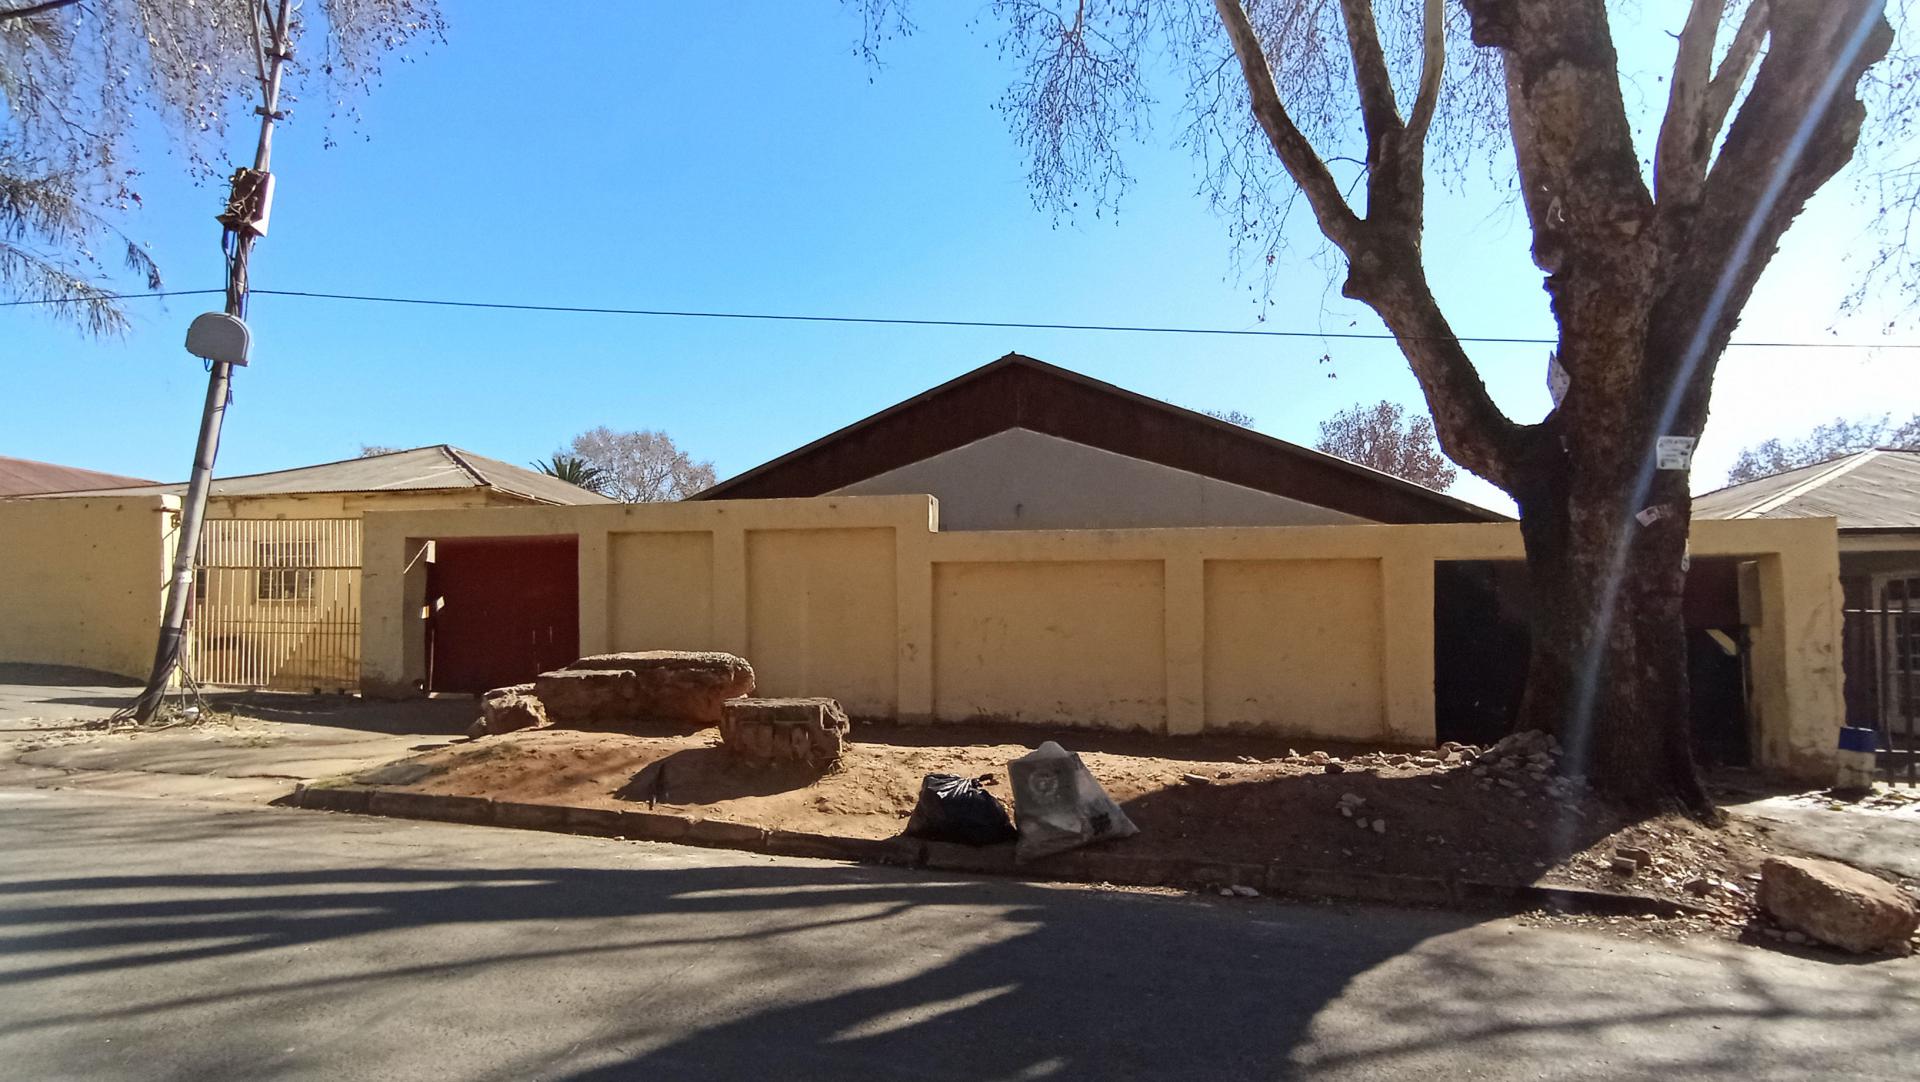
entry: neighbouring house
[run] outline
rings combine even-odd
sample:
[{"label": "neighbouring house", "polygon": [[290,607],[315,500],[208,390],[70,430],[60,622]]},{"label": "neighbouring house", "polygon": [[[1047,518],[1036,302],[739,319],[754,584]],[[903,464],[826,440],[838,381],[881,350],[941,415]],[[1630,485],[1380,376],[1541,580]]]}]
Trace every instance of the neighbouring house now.
[{"label": "neighbouring house", "polygon": [[[291,689],[353,690],[360,680],[361,518],[370,511],[608,504],[614,501],[533,470],[443,444],[273,472],[216,478],[198,548],[188,659],[192,676],[203,683]],[[140,677],[151,655],[184,484],[141,483],[100,486],[0,502],[0,545],[12,558],[0,577],[0,659],[80,665]]]},{"label": "neighbouring house", "polygon": [[1905,737],[1910,752],[1920,713],[1920,451],[1884,448],[1860,452],[1734,485],[1695,498],[1692,511],[1696,519],[1745,520],[1827,518],[1838,520],[1840,581],[1844,599],[1845,702],[1848,724],[1879,729],[1885,738]]},{"label": "neighbouring house", "polygon": [[1010,354],[703,491],[694,500],[913,494],[935,495],[943,530],[979,530],[1494,522],[1508,517],[1388,474],[1161,401],[1020,354]]},{"label": "neighbouring house", "polygon": [[[301,519],[356,518],[368,509],[393,509],[607,503],[614,501],[542,473],[444,444],[440,444],[264,473],[215,478],[208,499],[208,518],[239,519]],[[95,498],[185,494],[186,484],[131,483],[58,491],[58,498]]]},{"label": "neighbouring house", "polygon": [[76,467],[5,456],[0,456],[0,498],[114,487],[152,485],[148,480]]}]

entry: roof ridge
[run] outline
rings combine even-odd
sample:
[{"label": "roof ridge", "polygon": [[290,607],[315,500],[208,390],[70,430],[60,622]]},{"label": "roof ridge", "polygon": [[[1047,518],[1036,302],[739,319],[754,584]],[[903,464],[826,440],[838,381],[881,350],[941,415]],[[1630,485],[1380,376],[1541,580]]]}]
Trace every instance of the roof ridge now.
[{"label": "roof ridge", "polygon": [[1843,476],[1876,457],[1879,450],[1869,450],[1839,457],[1827,464],[1827,468],[1773,496],[1763,498],[1733,517],[1739,518],[1763,515]]},{"label": "roof ridge", "polygon": [[445,443],[434,445],[440,450],[459,468],[470,476],[480,487],[498,487],[483,473],[465,459],[461,450]]}]

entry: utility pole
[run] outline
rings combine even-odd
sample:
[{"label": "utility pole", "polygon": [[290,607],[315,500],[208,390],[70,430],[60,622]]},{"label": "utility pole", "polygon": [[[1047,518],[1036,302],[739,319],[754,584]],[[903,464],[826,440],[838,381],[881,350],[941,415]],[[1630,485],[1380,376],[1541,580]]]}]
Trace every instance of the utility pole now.
[{"label": "utility pole", "polygon": [[[277,17],[267,15],[267,0],[259,0],[253,24],[257,71],[263,94],[260,129],[253,166],[234,173],[227,209],[218,217],[223,226],[223,250],[227,255],[226,315],[244,320],[248,287],[248,262],[254,241],[265,232],[273,187],[270,168],[273,128],[277,118],[283,66],[290,57],[290,20],[292,0],[278,0]],[[133,705],[135,721],[148,722],[158,710],[173,673],[180,663],[188,605],[193,593],[195,559],[225,411],[229,399],[233,364],[217,359],[212,361],[192,470],[185,499],[153,669],[146,686]],[[266,42],[261,42],[260,21],[267,19]]]}]

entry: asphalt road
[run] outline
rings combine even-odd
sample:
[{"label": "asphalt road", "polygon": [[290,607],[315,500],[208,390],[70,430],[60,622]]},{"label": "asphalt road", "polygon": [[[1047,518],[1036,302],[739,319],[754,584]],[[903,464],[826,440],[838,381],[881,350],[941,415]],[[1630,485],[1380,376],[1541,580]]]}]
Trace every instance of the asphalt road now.
[{"label": "asphalt road", "polygon": [[1729,945],[1673,946],[1452,914],[1158,896],[906,872],[649,844],[61,791],[5,789],[0,806],[0,1077],[27,1079],[969,1079],[1283,1078],[1688,1079],[1910,1078],[1920,1057],[1920,961],[1847,965]]}]

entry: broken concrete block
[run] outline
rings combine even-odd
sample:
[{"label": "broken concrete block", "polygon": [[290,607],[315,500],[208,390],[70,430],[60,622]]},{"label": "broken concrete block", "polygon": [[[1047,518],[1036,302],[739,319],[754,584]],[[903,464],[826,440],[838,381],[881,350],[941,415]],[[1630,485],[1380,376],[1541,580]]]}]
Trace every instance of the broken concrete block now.
[{"label": "broken concrete block", "polygon": [[1914,903],[1901,889],[1869,873],[1831,861],[1773,856],[1762,865],[1759,899],[1763,909],[1783,926],[1804,933],[1817,940],[1856,953],[1904,950],[1920,919]]},{"label": "broken concrete block", "polygon": [[850,724],[846,714],[834,698],[735,698],[723,703],[720,728],[723,745],[734,753],[754,760],[800,762],[823,768],[838,762],[844,756]]},{"label": "broken concrete block", "polygon": [[554,724],[572,725],[651,721],[666,721],[697,725],[718,725],[722,718],[721,705],[728,699],[751,693],[754,683],[753,669],[743,658],[720,652],[650,651],[585,657],[562,669],[540,674],[533,689]]}]

